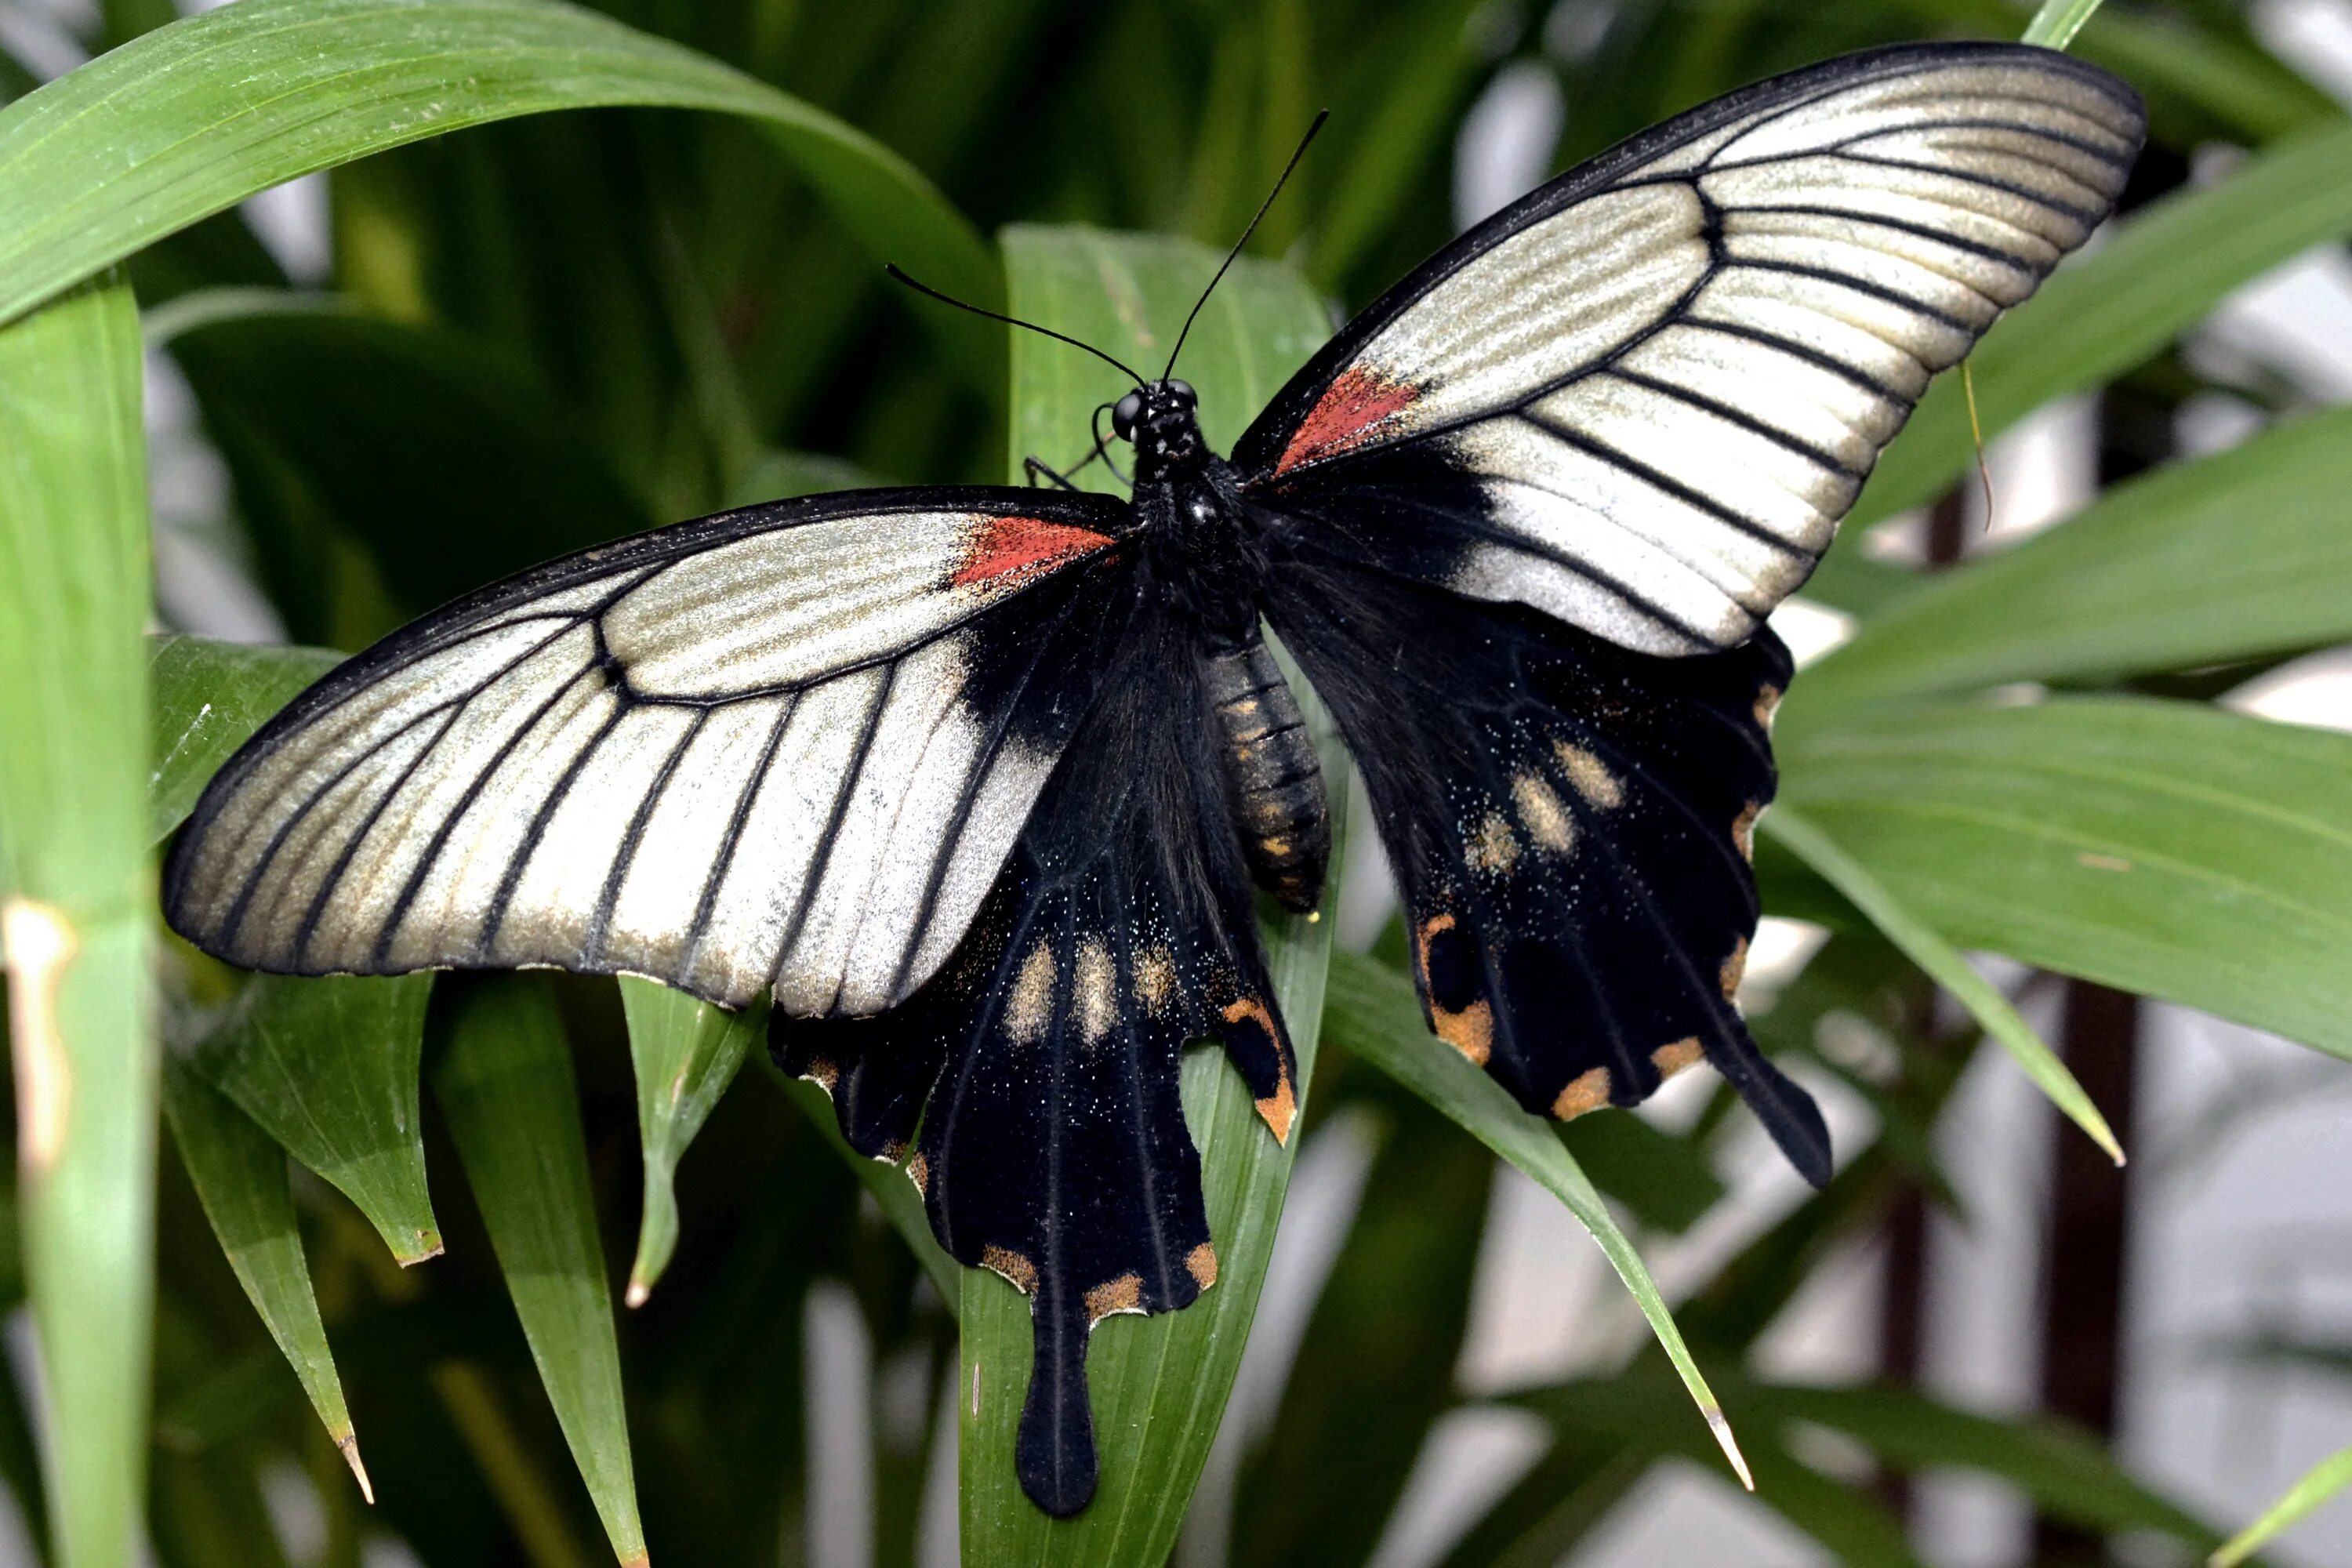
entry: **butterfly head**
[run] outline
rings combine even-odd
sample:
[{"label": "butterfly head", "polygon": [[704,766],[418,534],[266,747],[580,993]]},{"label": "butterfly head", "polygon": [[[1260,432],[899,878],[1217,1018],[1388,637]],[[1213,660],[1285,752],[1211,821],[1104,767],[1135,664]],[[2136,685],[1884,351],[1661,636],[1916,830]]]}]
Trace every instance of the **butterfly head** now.
[{"label": "butterfly head", "polygon": [[1208,453],[1197,419],[1197,396],[1192,385],[1181,380],[1164,379],[1139,384],[1113,407],[1111,418],[1114,434],[1136,446],[1135,481],[1139,487],[1167,477],[1171,472],[1201,467]]}]

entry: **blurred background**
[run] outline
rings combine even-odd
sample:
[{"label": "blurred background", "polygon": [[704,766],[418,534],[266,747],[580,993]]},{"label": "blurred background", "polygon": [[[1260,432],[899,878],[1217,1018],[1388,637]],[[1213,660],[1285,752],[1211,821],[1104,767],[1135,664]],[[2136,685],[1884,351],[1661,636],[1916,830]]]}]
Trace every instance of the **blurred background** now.
[{"label": "blurred background", "polygon": [[[856,483],[1001,479],[999,415],[940,361],[908,310],[749,130],[707,118],[611,111],[464,132],[279,188],[142,257],[133,274],[159,347],[148,364],[161,615],[172,630],[352,648],[450,595],[567,547],[749,500]],[[2134,1156],[2120,1174],[1899,963],[1796,921],[1769,920],[1743,997],[1763,1033],[1798,1031],[1842,1150],[1899,1150],[1867,1193],[1812,1197],[1698,1073],[1577,1151],[1622,1207],[1695,1342],[1773,1384],[1903,1385],[1990,1416],[2051,1415],[2094,1434],[2147,1488],[2226,1530],[2254,1515],[2318,1457],[2352,1443],[2352,1067],[2211,1017],[1987,962],[2101,1104]],[[1752,79],[1877,41],[2014,34],[2027,13],[1996,0],[613,0],[600,7],[733,62],[843,116],[911,159],[979,224],[1076,221],[1229,239],[1318,106],[1335,119],[1259,239],[1351,310],[1459,229],[1620,135]],[[1647,1333],[1597,1250],[1558,1204],[1391,1085],[1328,1057],[1244,1369],[1177,1563],[1525,1563],[1767,1568],[1871,1560],[1744,1496],[1712,1461],[1567,1454],[1522,1395],[1622,1366]],[[693,1562],[954,1563],[952,1328],[918,1268],[763,1068],[745,1073],[681,1173],[686,1242],[664,1290],[624,1329],[649,1531],[699,1543]],[[593,1542],[461,1193],[439,1191],[452,1245],[427,1278],[401,1276],[323,1185],[300,1189],[322,1300],[384,1500],[361,1519],[166,1158],[157,1381],[157,1552],[173,1560],[166,1519],[255,1531],[253,1562],[546,1563],[531,1507]],[[1993,510],[1974,486],[1858,541],[1867,555],[1924,572],[2013,544],[2133,472],[2237,443],[2282,416],[2352,398],[2352,254],[2333,244],[2246,286],[2171,353],[2004,435],[1988,453]],[[2352,108],[2352,0],[2116,0],[2077,45],[2148,92],[2154,133],[2127,203],[2221,178],[2252,150]],[[2166,1540],[2083,1535],[1953,1444],[1899,1477],[1825,1425],[1804,1463],[1876,1495],[1936,1568],[2181,1561]],[[175,15],[169,0],[0,0],[0,90],[11,96]],[[609,997],[566,991],[600,1192],[625,1237],[635,1183],[631,1089]],[[2220,680],[2227,704],[2295,723],[2352,728],[2352,654],[2321,653]],[[1377,944],[1394,913],[1370,832],[1356,832],[1340,941]],[[2352,1562],[2352,1501],[2297,1527],[2271,1560],[2312,1568]],[[503,1413],[486,1425],[415,1373],[417,1364],[480,1368]],[[1846,618],[1801,596],[1775,622],[1803,658],[1835,646]],[[36,1562],[15,1515],[0,1520],[0,1564]],[[330,310],[253,306],[252,289],[335,299]],[[7,1340],[20,1385],[35,1376],[19,1310]]]}]

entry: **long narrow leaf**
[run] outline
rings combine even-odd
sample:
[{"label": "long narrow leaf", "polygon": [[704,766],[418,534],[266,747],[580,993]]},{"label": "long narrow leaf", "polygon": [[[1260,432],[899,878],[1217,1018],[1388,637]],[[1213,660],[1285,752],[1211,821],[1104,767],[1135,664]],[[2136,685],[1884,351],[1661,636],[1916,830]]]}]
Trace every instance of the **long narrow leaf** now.
[{"label": "long narrow leaf", "polygon": [[1808,819],[1945,941],[2214,1012],[2352,1058],[2352,831],[2345,822],[2346,779],[2352,778],[2352,736],[2258,721],[2184,702],[2080,698],[2022,707],[1943,706],[1874,715],[1869,725],[1816,726],[1794,711],[1781,729],[1784,805]]},{"label": "long narrow leaf", "polygon": [[2046,0],[2022,34],[2021,42],[2063,50],[2099,7],[2102,0]]},{"label": "long narrow leaf", "polygon": [[513,976],[468,984],[456,999],[446,1048],[436,1068],[435,1087],[547,1394],[614,1551],[625,1568],[647,1561],[638,1514],[612,1305],[597,1229],[571,1058],[552,998],[536,977]]},{"label": "long narrow leaf", "polygon": [[152,942],[144,788],[149,744],[143,630],[149,605],[149,528],[138,321],[128,287],[107,280],[0,331],[0,952],[5,950],[17,1096],[18,1188],[26,1270],[48,1400],[47,1455],[56,1556],[68,1568],[121,1568],[131,1561],[144,1498],[157,1071],[147,978]]},{"label": "long narrow leaf", "polygon": [[1811,821],[1784,805],[1765,816],[1764,829],[1795,853],[1870,918],[1879,931],[1956,1000],[2011,1054],[2043,1093],[2120,1164],[2126,1158],[2109,1125],[2073,1075],[1999,990],[1976,971],[1963,955]]},{"label": "long narrow leaf", "polygon": [[[967,1270],[961,1294],[962,1360],[958,1390],[963,1479],[961,1536],[966,1560],[992,1565],[1078,1562],[1115,1568],[1160,1568],[1170,1552],[1237,1371],[1268,1259],[1298,1135],[1276,1145],[1239,1079],[1214,1050],[1194,1049],[1181,1067],[1186,1121],[1202,1154],[1207,1213],[1219,1262],[1218,1283],[1190,1308],[1162,1316],[1108,1318],[1094,1332],[1089,1356],[1101,1480],[1096,1499],[1076,1520],[1050,1520],[1019,1491],[1013,1446],[1032,1353],[1028,1300],[994,1275]],[[1193,245],[1076,229],[1013,228],[1003,237],[1014,310],[1138,363],[1160,363],[1185,313],[1215,268],[1217,256]],[[1181,373],[1198,388],[1206,434],[1223,450],[1327,331],[1321,302],[1289,269],[1242,263],[1211,299],[1187,346]],[[1013,345],[1013,462],[1033,451],[1059,468],[1085,451],[1091,407],[1125,389],[1115,374],[1077,352],[1024,335]],[[1274,989],[1298,1057],[1301,1107],[1308,1103],[1332,926],[1292,918],[1268,930]],[[1319,710],[1302,691],[1320,739],[1330,740]],[[1344,778],[1339,757],[1327,751],[1325,778]],[[1344,792],[1334,789],[1334,819],[1345,821]],[[1097,464],[1084,478],[1107,485]]]},{"label": "long narrow leaf", "polygon": [[1433,1037],[1425,1027],[1410,982],[1400,973],[1360,954],[1337,955],[1327,1023],[1334,1037],[1416,1093],[1559,1199],[1599,1244],[1633,1298],[1732,1468],[1751,1490],[1754,1484],[1724,1411],[1697,1366],[1646,1267],[1549,1122],[1525,1111],[1492,1077]]},{"label": "long narrow leaf", "polygon": [[[1982,431],[1989,438],[2053,398],[2099,384],[2147,359],[2205,315],[2232,289],[2312,247],[2352,231],[2352,125],[2338,121],[2265,148],[2217,186],[2178,192],[2119,226],[2109,244],[2061,268],[2036,297],[2017,309],[1979,346],[1970,362]],[[1933,499],[1968,468],[1977,447],[1958,376],[1945,376],[1930,388],[1901,437],[1886,452],[1856,506],[1852,523],[1859,527]]]},{"label": "long narrow leaf", "polygon": [[432,1209],[424,1164],[418,1073],[431,974],[394,978],[255,976],[189,1056],[193,1068],[228,1097],[296,1159],[347,1195],[369,1220],[404,1267],[438,1256],[443,1243]]},{"label": "long narrow leaf", "polygon": [[1791,699],[1796,713],[1893,694],[1979,688],[2017,680],[2085,680],[2210,665],[2352,638],[2352,409],[2333,409],[2277,426],[2227,452],[2170,467],[2108,492],[2084,512],[2024,542],[1947,573],[1864,622],[1853,640],[1809,668]]},{"label": "long narrow leaf", "polygon": [[[561,109],[634,104],[703,110],[746,117],[765,131],[863,246],[968,299],[994,299],[1000,279],[983,242],[935,189],[901,158],[837,119],[719,62],[584,9],[535,0],[245,0],[151,32],[0,110],[0,322],[12,320],[79,280],[173,232],[281,182],[406,142],[485,122]],[[929,318],[968,351],[964,362],[980,371],[991,363],[990,341],[943,315]]]},{"label": "long narrow leaf", "polygon": [[2352,1447],[2347,1447],[2315,1465],[2255,1521],[2212,1552],[2209,1560],[2210,1568],[2233,1568],[2336,1496],[2352,1488]]},{"label": "long narrow leaf", "polygon": [[679,1222],[674,1183],[677,1163],[740,1068],[749,1049],[765,1033],[767,1001],[736,1014],[649,980],[624,976],[621,984],[637,1090],[637,1116],[643,1163],[643,1205],[638,1243],[626,1289],[627,1305],[642,1306],[676,1250]]},{"label": "long narrow leaf", "polygon": [[931,1230],[921,1194],[902,1166],[867,1157],[853,1149],[840,1131],[832,1099],[820,1085],[806,1079],[785,1079],[778,1073],[782,1089],[835,1152],[845,1163],[923,1268],[951,1313],[960,1310],[965,1271],[940,1247]]},{"label": "long narrow leaf", "polygon": [[231,1268],[370,1501],[373,1497],[316,1301],[295,1215],[283,1150],[229,1101],[183,1064],[164,1064],[163,1101],[179,1152]]},{"label": "long narrow leaf", "polygon": [[152,708],[152,760],[148,789],[150,842],[159,843],[184,821],[214,773],[265,721],[294,696],[339,662],[341,656],[322,648],[248,647],[186,637],[157,637],[149,639],[149,675]]}]

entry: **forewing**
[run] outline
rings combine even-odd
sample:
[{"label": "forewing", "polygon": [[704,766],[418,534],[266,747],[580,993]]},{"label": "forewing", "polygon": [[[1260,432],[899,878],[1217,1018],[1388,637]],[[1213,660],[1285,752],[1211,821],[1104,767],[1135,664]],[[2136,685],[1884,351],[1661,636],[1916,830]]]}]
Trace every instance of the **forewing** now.
[{"label": "forewing", "polygon": [[1295,1103],[1290,1050],[1271,998],[1243,866],[1188,642],[1162,620],[1156,633],[1132,635],[1095,711],[1072,743],[979,920],[947,968],[906,1005],[877,1019],[779,1024],[774,1039],[780,1063],[831,1089],[845,1137],[868,1154],[908,1162],[943,1247],[964,1264],[990,1268],[1032,1296],[1037,1352],[1017,1451],[1024,1488],[1049,1513],[1074,1513],[1091,1496],[1097,1473],[1084,1364],[1089,1328],[1106,1315],[1181,1309],[1215,1280],[1217,1267],[1202,1198],[1200,1166],[1179,1102],[1179,1054],[1188,1039],[1221,1038],[1276,1137],[1286,1137]]},{"label": "forewing", "polygon": [[944,960],[976,911],[1093,689],[1093,675],[1134,596],[1132,562],[1115,538],[1126,510],[1106,498],[976,489],[861,492],[758,507],[670,528],[542,567],[425,617],[335,670],[272,721],[214,779],[175,846],[166,873],[167,918],[197,946],[249,967],[290,973],[395,973],[427,968],[545,966],[645,974],[732,1006],[771,986],[794,1014],[872,1013],[905,997]]},{"label": "forewing", "polygon": [[1485,605],[1327,556],[1309,555],[1278,574],[1271,615],[1286,643],[1337,718],[1357,763],[1405,902],[1415,975],[1430,1024],[1445,1042],[1486,1068],[1529,1110],[1563,1119],[1648,1098],[1665,1077],[1704,1058],[1738,1088],[1800,1170],[1818,1184],[1831,1169],[1826,1130],[1810,1098],[1759,1054],[1733,1000],[1759,911],[1749,858],[1753,825],[1775,789],[1767,723],[1790,670],[1785,649],[1768,629],[1737,650],[1673,661],[1635,654],[1520,606]]},{"label": "forewing", "polygon": [[1681,656],[1737,646],[1811,572],[1874,462],[1927,384],[2087,237],[2114,204],[2145,131],[2138,98],[2111,75],[2061,54],[2021,45],[1914,46],[1859,54],[1764,82],[1669,121],[1550,183],[1465,235],[1350,323],[1276,399],[1234,454],[1259,496],[1340,532],[1385,567],[1475,596],[1532,605],[1629,649]]}]

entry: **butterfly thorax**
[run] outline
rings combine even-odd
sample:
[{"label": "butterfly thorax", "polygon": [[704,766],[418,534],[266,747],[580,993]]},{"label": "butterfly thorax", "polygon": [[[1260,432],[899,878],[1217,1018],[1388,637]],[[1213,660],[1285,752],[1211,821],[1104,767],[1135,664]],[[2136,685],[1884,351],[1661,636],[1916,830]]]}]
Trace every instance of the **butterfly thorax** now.
[{"label": "butterfly thorax", "polygon": [[1137,450],[1134,496],[1138,523],[1151,565],[1180,612],[1197,626],[1201,685],[1219,737],[1228,802],[1253,879],[1287,908],[1305,913],[1319,901],[1330,843],[1328,811],[1318,758],[1297,701],[1259,632],[1259,605],[1269,563],[1261,522],[1242,496],[1234,469],[1211,450],[1201,434],[1188,391],[1171,396],[1156,383],[1131,430]]}]

